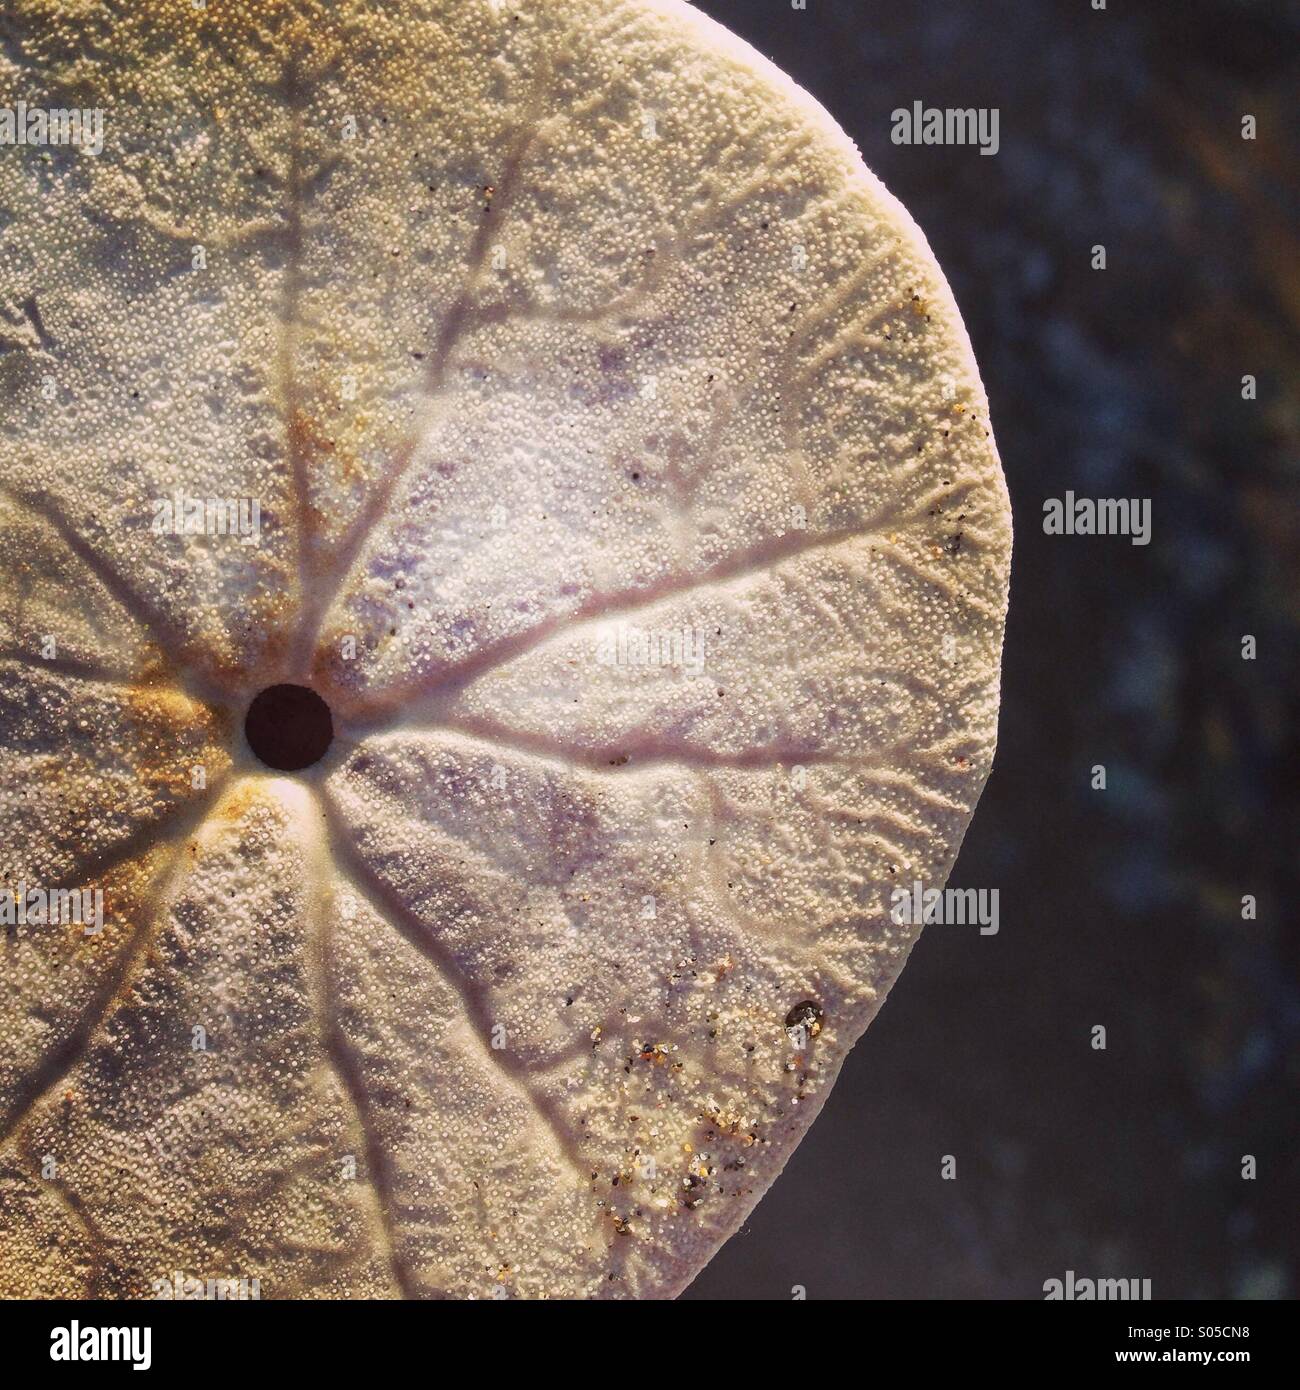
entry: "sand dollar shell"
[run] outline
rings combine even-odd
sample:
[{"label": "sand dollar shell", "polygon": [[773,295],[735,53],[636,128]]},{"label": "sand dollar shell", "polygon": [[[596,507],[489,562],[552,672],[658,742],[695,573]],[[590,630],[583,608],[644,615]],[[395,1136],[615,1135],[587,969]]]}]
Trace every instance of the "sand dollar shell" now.
[{"label": "sand dollar shell", "polygon": [[[916,930],[888,916],[891,883],[945,878],[993,759],[1010,544],[1008,505],[977,371],[951,294],[920,233],[821,109],[751,50],[676,0],[163,3],[58,10],[18,0],[0,59],[5,89],[32,106],[103,109],[104,148],[5,148],[0,164],[0,514],[8,562],[0,594],[0,830],[8,893],[102,892],[103,922],[9,922],[0,995],[0,1285],[8,1294],[146,1296],[172,1277],[257,1279],[262,1296],[666,1296],[685,1286],[778,1174],[901,966]],[[327,703],[335,739],[322,760],[289,774],[259,763],[242,732],[251,700],[280,683],[310,688]]]}]

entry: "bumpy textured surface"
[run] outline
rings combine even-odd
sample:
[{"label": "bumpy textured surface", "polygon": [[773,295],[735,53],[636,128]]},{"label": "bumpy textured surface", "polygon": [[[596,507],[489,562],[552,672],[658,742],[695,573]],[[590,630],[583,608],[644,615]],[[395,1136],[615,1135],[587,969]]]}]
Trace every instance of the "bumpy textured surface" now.
[{"label": "bumpy textured surface", "polygon": [[[103,888],[105,929],[30,924],[5,928],[0,1006],[0,1290],[10,1295],[148,1296],[158,1278],[258,1277],[262,1296],[668,1296],[686,1284],[777,1175],[903,962],[916,929],[888,920],[892,884],[945,878],[992,761],[1010,546],[1009,511],[979,380],[954,303],[921,235],[819,108],[755,54],[674,0],[328,3],[19,0],[4,19],[0,87],[33,105],[105,108],[105,151],[0,149],[0,509],[7,566],[0,595],[0,828],[6,884]],[[339,736],[325,760],[299,776],[267,773],[242,740],[242,713],[257,690],[282,680],[312,683],[332,704]],[[156,534],[154,502],[175,493],[259,501],[261,538]]]}]

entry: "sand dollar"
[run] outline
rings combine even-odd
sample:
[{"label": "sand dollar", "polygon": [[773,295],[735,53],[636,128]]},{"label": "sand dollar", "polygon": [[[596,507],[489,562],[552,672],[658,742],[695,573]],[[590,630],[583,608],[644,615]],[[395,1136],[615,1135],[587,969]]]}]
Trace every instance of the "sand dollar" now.
[{"label": "sand dollar", "polygon": [[888,913],[891,884],[944,881],[993,759],[1010,543],[1009,511],[978,373],[951,294],[920,233],[821,108],[750,49],[676,0],[409,0],[394,4],[161,0],[134,7],[17,0],[0,57],[4,88],[30,109],[102,110],[103,148],[33,143],[0,149],[0,518],[9,560],[0,593],[0,780],[6,913],[0,1023],[0,1285],[8,1294],[146,1296],[175,1280],[256,1279],[262,1296],[666,1296],[683,1288],[777,1176],[902,965],[916,930]]}]

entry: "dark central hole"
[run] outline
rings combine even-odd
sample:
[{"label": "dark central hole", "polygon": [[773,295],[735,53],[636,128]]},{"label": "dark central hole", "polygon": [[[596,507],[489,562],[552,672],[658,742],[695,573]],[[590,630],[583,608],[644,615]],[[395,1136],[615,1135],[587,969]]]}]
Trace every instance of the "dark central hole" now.
[{"label": "dark central hole", "polygon": [[279,684],[263,690],[251,703],[245,721],[245,732],[250,747],[262,762],[277,770],[296,771],[312,765],[321,759],[330,747],[334,734],[331,712],[324,700],[309,688],[291,684]]}]

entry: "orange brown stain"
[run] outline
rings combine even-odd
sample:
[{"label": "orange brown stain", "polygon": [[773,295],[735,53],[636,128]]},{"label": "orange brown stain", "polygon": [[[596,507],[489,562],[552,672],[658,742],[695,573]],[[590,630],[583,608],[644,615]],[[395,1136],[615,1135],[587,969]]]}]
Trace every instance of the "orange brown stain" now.
[{"label": "orange brown stain", "polygon": [[234,731],[232,714],[226,708],[197,701],[166,681],[174,674],[165,659],[155,651],[147,654],[142,669],[126,692],[126,713],[136,739],[136,748],[125,750],[133,777],[149,792],[180,801],[200,792],[192,783],[193,768],[203,766],[208,786],[231,767],[230,747]]},{"label": "orange brown stain", "polygon": [[[354,451],[346,447],[335,434],[331,434],[311,415],[300,406],[295,406],[290,413],[288,428],[291,445],[309,460],[318,463],[328,456],[336,477],[341,481],[349,482],[364,481],[366,474]],[[368,422],[368,416],[354,412],[352,418],[343,425],[344,431],[355,431],[364,427]],[[335,411],[345,410],[350,403],[335,395],[330,408]]]},{"label": "orange brown stain", "polygon": [[239,782],[223,797],[213,813],[214,819],[220,823],[234,825],[241,824],[254,809],[268,804],[267,799],[255,782],[245,780]]}]

